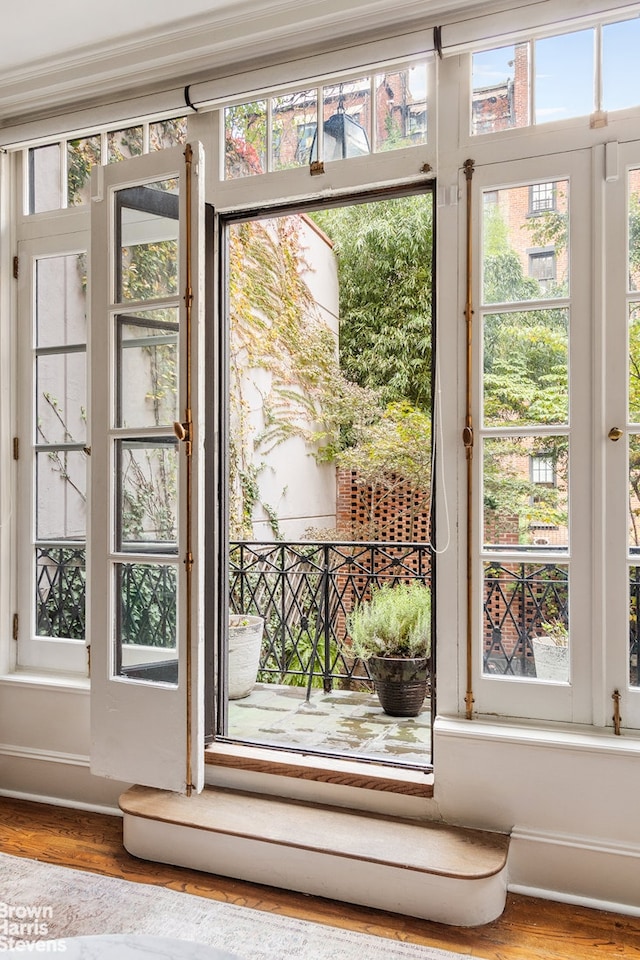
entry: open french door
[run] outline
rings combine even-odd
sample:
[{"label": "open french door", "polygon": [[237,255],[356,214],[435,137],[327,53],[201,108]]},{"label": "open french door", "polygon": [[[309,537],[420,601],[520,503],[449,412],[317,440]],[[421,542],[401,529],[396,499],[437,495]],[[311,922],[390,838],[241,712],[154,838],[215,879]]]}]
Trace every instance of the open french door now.
[{"label": "open french door", "polygon": [[91,375],[91,505],[89,569],[89,638],[91,653],[91,770],[97,775],[180,792],[200,791],[204,783],[203,570],[198,518],[202,516],[203,428],[202,380],[198,364],[204,332],[201,316],[204,308],[204,169],[201,145],[192,144],[96,169],[92,186],[90,371]]}]

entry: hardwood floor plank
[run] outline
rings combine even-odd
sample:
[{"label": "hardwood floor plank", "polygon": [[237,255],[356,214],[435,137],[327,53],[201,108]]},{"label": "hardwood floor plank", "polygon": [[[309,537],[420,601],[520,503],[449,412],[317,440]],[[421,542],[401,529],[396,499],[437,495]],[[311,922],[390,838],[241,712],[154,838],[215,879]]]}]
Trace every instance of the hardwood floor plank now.
[{"label": "hardwood floor plank", "polygon": [[0,851],[73,868],[166,887],[194,895],[397,940],[461,951],[486,960],[606,960],[610,958],[640,958],[640,919],[509,894],[505,911],[499,919],[478,928],[451,927],[365,908],[340,903],[190,870],[142,861],[127,854],[122,845],[122,822],[120,818],[0,797]]}]

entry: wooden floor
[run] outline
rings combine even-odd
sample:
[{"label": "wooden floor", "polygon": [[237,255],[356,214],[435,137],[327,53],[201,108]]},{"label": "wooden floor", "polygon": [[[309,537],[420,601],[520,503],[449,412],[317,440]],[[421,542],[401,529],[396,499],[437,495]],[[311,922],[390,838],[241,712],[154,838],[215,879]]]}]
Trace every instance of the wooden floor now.
[{"label": "wooden floor", "polygon": [[[603,960],[607,958],[640,958],[640,919],[509,894],[504,916],[489,924],[473,929],[450,927],[423,921],[205,874],[141,861],[128,855],[121,845],[121,819],[58,807],[0,798],[0,851],[147,884],[155,884],[222,901],[389,938],[454,950],[491,960]],[[0,878],[0,895],[6,895]]]}]

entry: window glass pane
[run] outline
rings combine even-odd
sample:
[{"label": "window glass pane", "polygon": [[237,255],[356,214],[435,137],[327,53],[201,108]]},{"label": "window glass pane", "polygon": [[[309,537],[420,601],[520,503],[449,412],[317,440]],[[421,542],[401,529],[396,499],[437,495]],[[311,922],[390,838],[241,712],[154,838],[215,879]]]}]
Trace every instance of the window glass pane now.
[{"label": "window glass pane", "polygon": [[36,263],[36,347],[41,348],[86,343],[86,292],[87,270],[86,253],[64,256],[40,258]]},{"label": "window glass pane", "polygon": [[186,143],[187,135],[187,121],[186,117],[182,117],[154,122],[149,124],[149,147],[150,151],[161,150]]},{"label": "window glass pane", "polygon": [[135,126],[130,128],[114,131],[107,132],[107,162],[112,163],[143,154],[143,126]]},{"label": "window glass pane", "polygon": [[483,344],[484,374],[483,379],[484,423],[489,426],[506,426],[567,423],[569,406],[568,343],[568,325],[569,315],[567,309],[543,309],[532,311],[485,315],[483,322]]},{"label": "window glass pane", "polygon": [[36,539],[57,541],[62,540],[81,540],[85,539],[86,521],[86,454],[82,451],[70,451],[62,448],[49,451],[41,451],[36,454]]},{"label": "window glass pane", "polygon": [[603,26],[602,34],[603,109],[608,111],[622,109],[640,104],[640,62],[637,51],[640,47],[640,19],[637,18]]},{"label": "window glass pane", "polygon": [[536,299],[568,296],[569,290],[569,181],[560,180],[486,191],[483,195],[483,303],[515,302]]},{"label": "window glass pane", "polygon": [[539,40],[535,44],[535,124],[591,114],[594,109],[594,30],[590,29]]},{"label": "window glass pane", "polygon": [[144,440],[122,440],[117,443],[117,463],[119,504],[116,512],[118,525],[117,540],[119,550],[139,552],[151,549],[157,552],[175,552],[177,548],[177,441],[171,439],[158,441]]},{"label": "window glass pane", "polygon": [[630,170],[628,184],[629,206],[629,262],[628,266],[629,282],[629,290],[634,291],[640,290],[640,168]]},{"label": "window glass pane", "polygon": [[266,146],[267,142],[267,101],[261,100],[225,109],[225,179],[234,179],[264,173],[267,168]]},{"label": "window glass pane", "polygon": [[484,618],[483,641],[483,673],[493,675],[520,676],[544,681],[569,682],[568,564],[558,563],[509,563],[487,562],[484,566],[484,583],[483,606]]},{"label": "window glass pane", "polygon": [[640,435],[632,433],[629,437],[629,546],[632,554],[640,553]]},{"label": "window glass pane", "polygon": [[310,162],[311,150],[317,124],[317,89],[312,89],[282,96],[272,99],[271,103],[272,119],[273,169],[277,170],[306,165]]},{"label": "window glass pane", "polygon": [[117,191],[116,208],[119,214],[120,249],[117,256],[118,274],[116,280],[118,300],[144,300],[174,296],[178,288],[178,206],[177,181],[172,179],[153,184]]},{"label": "window glass pane", "polygon": [[[567,436],[545,437],[529,437],[489,438],[484,441],[483,477],[484,527],[484,549],[527,547],[529,553],[537,548],[546,552],[551,548],[565,551],[568,546],[568,440]],[[553,483],[543,483],[533,479],[531,458],[543,457],[553,463]]]},{"label": "window glass pane", "polygon": [[633,423],[640,423],[640,303],[636,302],[629,305],[629,421]]},{"label": "window glass pane", "polygon": [[115,675],[131,679],[167,683],[177,686],[178,676],[176,617],[177,599],[177,572],[174,565],[135,563],[115,564],[116,624],[116,636],[121,639],[115,643],[114,670]]},{"label": "window glass pane", "polygon": [[86,356],[84,350],[80,352],[47,354],[39,356],[37,360],[36,427],[36,442],[49,444],[85,442],[87,409],[86,402]]},{"label": "window glass pane", "polygon": [[67,143],[67,172],[68,206],[78,205],[88,203],[90,199],[90,178],[92,166],[101,164],[101,138],[99,134],[91,137],[72,140]]},{"label": "window glass pane", "polygon": [[426,143],[427,139],[427,71],[426,64],[420,64],[406,70],[377,75],[375,79],[375,142],[377,150],[387,150],[415,144]]},{"label": "window glass pane", "polygon": [[514,45],[474,54],[472,58],[472,134],[490,133],[510,128],[529,126],[529,43],[521,43]]},{"label": "window glass pane", "polygon": [[86,587],[85,546],[80,546],[36,548],[36,635],[42,636],[83,640],[85,635],[85,597]]},{"label": "window glass pane", "polygon": [[117,370],[117,425],[123,427],[140,427],[170,425],[178,418],[177,400],[178,308],[168,308],[164,310],[138,312],[135,316],[120,315],[116,318],[118,351]]},{"label": "window glass pane", "polygon": [[45,211],[61,209],[62,205],[61,180],[61,152],[59,143],[29,149],[29,213],[33,214]]},{"label": "window glass pane", "polygon": [[324,152],[322,160],[331,161],[356,156],[366,155],[370,152],[371,102],[370,77],[346,83],[323,87]]}]

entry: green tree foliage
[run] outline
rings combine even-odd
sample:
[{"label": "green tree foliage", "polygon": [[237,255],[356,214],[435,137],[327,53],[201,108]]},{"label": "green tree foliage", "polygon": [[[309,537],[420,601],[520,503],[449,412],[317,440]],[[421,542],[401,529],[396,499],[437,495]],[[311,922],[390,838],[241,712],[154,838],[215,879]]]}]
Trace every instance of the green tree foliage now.
[{"label": "green tree foliage", "polygon": [[345,375],[360,386],[379,389],[383,403],[406,400],[427,413],[431,409],[432,264],[433,225],[431,195],[418,195],[316,212],[312,216],[334,242],[334,252],[337,258],[340,287],[340,364]]},{"label": "green tree foliage", "polygon": [[[484,422],[490,426],[528,426],[568,423],[568,312],[562,308],[526,309],[527,301],[543,298],[538,281],[525,275],[520,257],[510,245],[508,231],[497,204],[484,211],[483,301],[488,304],[522,304],[518,310],[485,314],[483,328],[483,378]],[[531,524],[536,522],[559,526],[566,526],[567,519],[564,501],[557,488],[533,483],[526,466],[529,457],[539,455],[552,458],[559,487],[567,486],[567,441],[565,437],[519,438],[515,437],[492,448],[494,454],[484,457],[484,509],[492,514],[490,525],[496,531],[517,521],[521,541],[527,541]],[[566,215],[550,213],[532,219],[533,242],[538,246],[566,245]]]}]

